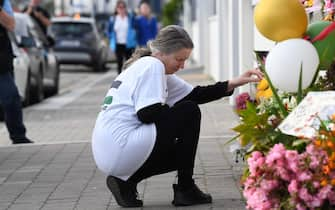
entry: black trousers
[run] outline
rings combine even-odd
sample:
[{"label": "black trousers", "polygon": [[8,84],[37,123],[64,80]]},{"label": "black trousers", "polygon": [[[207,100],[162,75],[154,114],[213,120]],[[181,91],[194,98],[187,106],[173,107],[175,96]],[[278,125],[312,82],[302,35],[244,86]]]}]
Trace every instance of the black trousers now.
[{"label": "black trousers", "polygon": [[115,55],[116,53],[117,62],[118,74],[120,74],[122,70],[123,65],[126,60],[130,58],[134,50],[133,48],[128,49],[125,44],[117,44],[116,46],[116,50]]},{"label": "black trousers", "polygon": [[191,101],[183,101],[170,108],[169,113],[164,116],[164,118],[155,123],[157,130],[157,138],[153,150],[145,163],[127,180],[132,182],[137,183],[146,178],[153,176],[177,170],[178,172],[178,184],[186,186],[193,182],[192,178],[197,147],[199,138],[201,117],[201,113],[197,104]]}]

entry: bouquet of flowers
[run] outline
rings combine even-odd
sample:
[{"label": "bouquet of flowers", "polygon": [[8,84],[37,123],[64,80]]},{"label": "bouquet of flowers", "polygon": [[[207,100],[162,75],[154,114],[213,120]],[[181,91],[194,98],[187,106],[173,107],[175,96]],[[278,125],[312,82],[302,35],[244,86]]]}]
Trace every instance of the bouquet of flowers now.
[{"label": "bouquet of flowers", "polygon": [[[311,210],[316,209],[335,209],[335,116],[327,114],[327,118],[322,117],[315,104],[311,107],[305,106],[298,112],[298,107],[306,104],[309,99],[309,93],[317,91],[315,95],[326,90],[335,90],[335,22],[327,21],[318,21],[309,25],[306,12],[311,11],[321,5],[322,10],[332,15],[334,10],[334,0],[325,1],[309,0],[260,0],[254,11],[254,18],[256,26],[260,33],[267,38],[277,43],[266,56],[266,61],[258,54],[257,59],[260,68],[264,74],[264,80],[257,85],[257,92],[254,98],[247,93],[243,93],[236,98],[236,109],[240,119],[240,123],[232,129],[238,133],[231,141],[238,140],[242,147],[247,164],[241,180],[243,194],[246,200],[247,208],[260,210],[287,209]],[[325,97],[324,104],[331,108],[333,114],[335,110],[335,92],[331,91],[332,101],[327,104],[329,98]],[[308,135],[295,135],[302,131],[308,131]],[[295,114],[300,115],[296,120],[290,121]],[[306,110],[315,110],[307,115]]]},{"label": "bouquet of flowers", "polygon": [[330,121],[321,121],[321,125],[315,138],[309,140],[304,151],[300,153],[296,150],[292,150],[286,149],[284,145],[280,143],[275,145],[267,152],[253,151],[247,161],[248,163],[248,173],[243,182],[243,194],[246,199],[248,209],[266,210],[267,209],[296,209],[300,210],[315,209],[330,209],[335,206],[335,119],[334,115]]}]

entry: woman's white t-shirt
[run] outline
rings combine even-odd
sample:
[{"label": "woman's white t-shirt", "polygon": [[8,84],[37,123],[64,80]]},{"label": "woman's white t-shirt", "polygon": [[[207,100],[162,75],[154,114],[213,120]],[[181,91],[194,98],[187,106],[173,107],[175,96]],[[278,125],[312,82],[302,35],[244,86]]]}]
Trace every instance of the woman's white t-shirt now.
[{"label": "woman's white t-shirt", "polygon": [[136,114],[139,110],[147,106],[158,103],[167,104],[171,107],[178,101],[182,99],[192,91],[193,87],[175,75],[166,75],[164,65],[159,59],[149,56],[141,58],[135,62],[115,79],[105,98],[102,109],[97,118],[92,137],[92,148],[95,161],[99,169],[108,175],[112,175],[121,179],[126,180],[142,165],[149,156],[155,143],[156,137],[156,128],[154,123],[150,124],[145,124],[140,121]]},{"label": "woman's white t-shirt", "polygon": [[122,17],[120,15],[116,15],[114,26],[114,30],[116,34],[116,42],[119,44],[126,44],[127,40],[128,28],[129,27],[128,16]]}]

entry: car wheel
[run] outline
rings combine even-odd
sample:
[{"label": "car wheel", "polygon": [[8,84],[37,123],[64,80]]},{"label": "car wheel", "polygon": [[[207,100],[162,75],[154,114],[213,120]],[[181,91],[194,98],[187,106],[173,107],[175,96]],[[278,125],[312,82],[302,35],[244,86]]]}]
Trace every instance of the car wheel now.
[{"label": "car wheel", "polygon": [[30,94],[31,88],[31,74],[30,69],[28,72],[26,85],[25,89],[25,93],[23,102],[23,106],[27,106],[31,104],[31,98]]},{"label": "car wheel", "polygon": [[44,95],[43,78],[42,72],[40,69],[40,73],[37,74],[33,77],[30,78],[35,80],[35,81],[34,85],[31,88],[30,96],[32,104],[33,103],[37,103],[41,102],[44,98],[45,97]]},{"label": "car wheel", "polygon": [[0,107],[0,121],[4,121],[4,113],[2,109],[2,107]]},{"label": "car wheel", "polygon": [[103,52],[100,52],[99,57],[96,63],[95,63],[93,67],[95,72],[102,72],[106,70],[106,65],[105,67],[106,62],[106,58],[105,60]]},{"label": "car wheel", "polygon": [[99,61],[93,66],[94,70],[94,72],[100,72],[104,70],[104,64],[100,58]]},{"label": "car wheel", "polygon": [[52,96],[58,94],[59,90],[59,84],[60,72],[60,68],[58,63],[56,66],[55,74],[54,78],[53,85],[52,87],[48,87],[45,91],[45,94],[47,97]]}]

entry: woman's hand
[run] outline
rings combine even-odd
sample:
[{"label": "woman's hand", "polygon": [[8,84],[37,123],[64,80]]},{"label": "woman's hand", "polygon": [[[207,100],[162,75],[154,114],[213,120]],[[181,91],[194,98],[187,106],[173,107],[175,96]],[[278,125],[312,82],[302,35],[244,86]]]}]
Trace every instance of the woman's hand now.
[{"label": "woman's hand", "polygon": [[253,69],[245,72],[239,76],[228,81],[228,91],[230,91],[237,87],[245,84],[251,82],[259,82],[263,77],[263,73],[258,69]]}]

